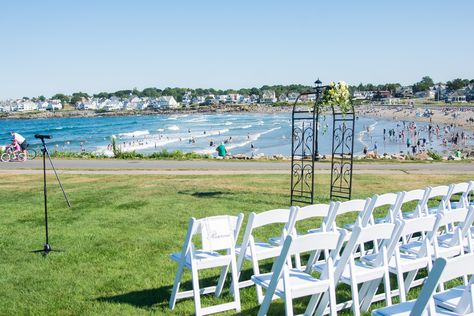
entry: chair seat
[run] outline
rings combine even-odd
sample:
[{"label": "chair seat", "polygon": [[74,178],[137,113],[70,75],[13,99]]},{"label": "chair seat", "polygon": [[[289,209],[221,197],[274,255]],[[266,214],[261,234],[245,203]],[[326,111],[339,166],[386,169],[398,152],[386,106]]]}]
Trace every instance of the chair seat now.
[{"label": "chair seat", "polygon": [[[276,246],[281,246],[282,244],[281,240],[282,241],[281,237],[272,237],[268,239],[270,244]],[[297,237],[303,236],[301,234],[297,234]]]},{"label": "chair seat", "polygon": [[[372,313],[373,316],[408,316],[415,305],[415,301],[405,302],[375,310]],[[436,311],[434,315],[452,316],[459,315],[443,308],[436,306]],[[426,310],[422,315],[429,315]]]},{"label": "chair seat", "polygon": [[[460,247],[451,245],[447,243],[439,243],[438,246],[438,256],[442,257],[446,257],[449,258],[458,255],[461,251]],[[414,254],[418,254],[420,252],[423,245],[421,241],[415,241],[401,246],[400,249],[408,253]],[[429,245],[430,249],[430,253],[434,256],[434,247],[431,245]]]},{"label": "chair seat", "polygon": [[[460,207],[461,203],[459,202],[451,202],[451,208],[454,209]],[[468,204],[470,205],[474,205],[474,201],[472,201]]]},{"label": "chair seat", "polygon": [[381,217],[383,218],[375,218],[374,221],[375,224],[386,223],[388,223],[389,222],[387,218],[385,217]]},{"label": "chair seat", "polygon": [[[376,279],[383,277],[384,269],[383,267],[376,267],[369,265],[363,263],[359,261],[356,261],[354,270],[356,278],[358,283],[360,283]],[[341,281],[351,286],[352,281],[348,264],[345,268],[343,273],[341,277]]]},{"label": "chair seat", "polygon": [[459,286],[450,289],[446,291],[436,294],[433,296],[436,305],[446,309],[454,312],[460,301],[463,294],[466,289],[466,286]]},{"label": "chair seat", "polygon": [[401,212],[403,219],[411,219],[416,217],[416,213],[412,211],[408,212]]},{"label": "chair seat", "polygon": [[[310,275],[306,273],[296,269],[290,269],[289,272],[290,287],[292,291],[293,298],[305,296],[315,293],[321,293],[327,291],[329,287],[329,280],[321,280],[314,278]],[[252,276],[252,281],[256,284],[261,286],[265,288],[269,287],[273,274],[274,273],[266,273]],[[275,293],[278,296],[282,298],[284,297],[284,292],[283,279],[281,278],[278,283]]]},{"label": "chair seat", "polygon": [[[404,253],[400,253],[400,259],[401,269],[403,273],[416,269],[420,269],[427,266],[428,262],[428,258],[424,257],[418,257],[413,254]],[[360,258],[360,260],[367,264],[374,265],[377,255],[376,253],[371,255],[367,255]],[[392,256],[389,262],[389,269],[391,273],[396,274],[397,272],[397,267],[396,263],[395,256]]]},{"label": "chair seat", "polygon": [[[222,255],[217,252],[209,251],[195,250],[195,259],[196,263],[199,268],[206,268],[224,266],[229,264],[231,256],[226,255]],[[172,253],[170,256],[171,259],[179,263],[181,259],[181,253]],[[186,258],[185,266],[190,269],[191,267],[191,259],[189,255],[187,255]]]},{"label": "chair seat", "polygon": [[[257,260],[262,260],[264,259],[277,257],[280,253],[281,251],[281,247],[271,245],[271,244],[263,242],[256,242],[255,245],[255,251],[256,253],[254,255]],[[246,253],[245,254],[245,258],[246,260],[250,260],[252,259],[250,247],[247,247]],[[235,248],[235,251],[237,255],[239,255],[241,250],[241,246]]]}]

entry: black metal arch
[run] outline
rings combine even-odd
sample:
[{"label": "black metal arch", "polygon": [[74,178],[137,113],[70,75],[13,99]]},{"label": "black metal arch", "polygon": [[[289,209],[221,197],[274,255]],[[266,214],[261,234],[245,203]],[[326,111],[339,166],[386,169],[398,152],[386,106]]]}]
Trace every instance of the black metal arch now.
[{"label": "black metal arch", "polygon": [[[292,118],[292,148],[291,171],[291,205],[297,204],[314,204],[314,199],[315,161],[319,160],[318,141],[318,128],[321,109],[321,97],[326,86],[321,86],[321,82],[318,80],[313,91],[305,92],[300,94],[293,105]],[[330,198],[347,199],[351,199],[352,187],[352,177],[355,113],[354,108],[351,104],[351,111],[343,113],[339,107],[331,106],[333,121],[330,194]],[[301,96],[316,95],[315,104],[311,107],[298,108],[298,102]]]}]

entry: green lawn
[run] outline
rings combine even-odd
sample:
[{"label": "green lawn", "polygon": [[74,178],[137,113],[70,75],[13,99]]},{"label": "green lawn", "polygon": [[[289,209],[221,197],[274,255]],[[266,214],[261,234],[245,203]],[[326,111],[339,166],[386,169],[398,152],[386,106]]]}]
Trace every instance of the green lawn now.
[{"label": "green lawn", "polygon": [[[179,251],[185,235],[188,219],[192,216],[199,218],[212,215],[257,212],[289,206],[289,177],[282,175],[201,176],[161,176],[63,175],[62,180],[73,207],[68,210],[54,178],[49,177],[50,237],[51,246],[66,250],[61,253],[52,253],[46,258],[29,251],[41,248],[44,238],[42,180],[41,175],[19,175],[0,178],[0,192],[2,221],[0,227],[0,315],[30,314],[35,315],[86,315],[173,314],[167,306],[176,267],[175,263],[168,259],[169,253]],[[470,176],[456,175],[356,175],[354,179],[354,198],[364,198],[373,194],[469,180]],[[243,315],[254,315],[258,309],[254,288],[248,288],[241,291]],[[317,175],[318,202],[328,202],[328,176]],[[174,314],[184,315],[193,314],[193,300],[178,301]],[[214,282],[218,276],[218,270],[202,272],[206,284]],[[227,291],[222,299],[217,300],[211,295],[202,300],[204,305],[230,299]],[[271,314],[283,314],[282,301],[272,304]],[[351,296],[347,288],[342,287],[337,290],[340,300]],[[307,300],[296,300],[294,308],[303,313]],[[274,227],[260,234],[277,236],[280,228]],[[185,273],[185,287],[190,288],[190,273]],[[317,223],[305,223],[301,229],[317,226]],[[343,221],[351,221],[354,217],[347,216]],[[247,276],[251,273],[247,264]]]}]

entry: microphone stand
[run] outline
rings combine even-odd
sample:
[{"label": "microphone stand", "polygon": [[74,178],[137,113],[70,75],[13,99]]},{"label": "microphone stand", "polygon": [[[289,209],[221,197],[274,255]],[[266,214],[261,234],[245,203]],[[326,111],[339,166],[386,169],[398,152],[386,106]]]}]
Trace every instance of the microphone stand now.
[{"label": "microphone stand", "polygon": [[49,243],[48,215],[47,204],[47,188],[46,165],[46,155],[48,158],[50,163],[63,194],[68,207],[71,207],[71,205],[60,180],[52,161],[44,139],[49,137],[45,137],[42,135],[35,135],[35,137],[40,139],[42,143],[43,149],[42,147],[43,159],[43,172],[44,180],[43,178],[44,190],[44,207],[45,213],[44,211],[45,217],[45,243],[42,249],[31,251],[37,253],[42,253],[43,256],[47,256],[51,252],[59,252],[64,251],[59,249],[53,249]]}]

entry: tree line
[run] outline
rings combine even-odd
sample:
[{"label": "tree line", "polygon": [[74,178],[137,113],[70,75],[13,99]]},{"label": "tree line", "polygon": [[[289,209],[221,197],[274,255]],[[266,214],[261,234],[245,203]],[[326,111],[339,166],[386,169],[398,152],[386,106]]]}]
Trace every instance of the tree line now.
[{"label": "tree line", "polygon": [[[234,94],[262,96],[264,91],[269,90],[275,91],[275,96],[286,95],[290,93],[300,93],[312,90],[311,86],[296,84],[289,85],[265,85],[259,88],[254,87],[252,88],[230,89],[225,90],[210,88],[202,88],[192,89],[186,88],[168,87],[164,89],[153,87],[146,88],[140,91],[136,88],[128,90],[120,90],[113,92],[102,92],[90,95],[83,92],[76,92],[69,95],[58,93],[51,97],[51,99],[58,99],[65,103],[74,104],[82,100],[82,98],[108,98],[115,97],[123,99],[135,96],[140,97],[144,97],[157,98],[161,96],[172,96],[179,102],[181,102],[185,93],[189,93],[191,97],[208,95],[210,94],[217,95]],[[360,83],[359,85],[349,85],[350,92],[359,91],[387,91],[394,92],[399,88],[403,86],[399,83],[371,84],[373,83],[364,84]],[[421,91],[426,91],[429,87],[436,86],[432,78],[428,76],[424,76],[420,81],[413,84],[412,87],[414,93]],[[465,79],[457,78],[446,83],[448,90],[452,91],[466,87],[470,84],[474,84],[474,79]],[[42,101],[47,100],[43,95],[36,98],[32,98],[33,101]],[[25,96],[24,99],[30,99]]]}]

